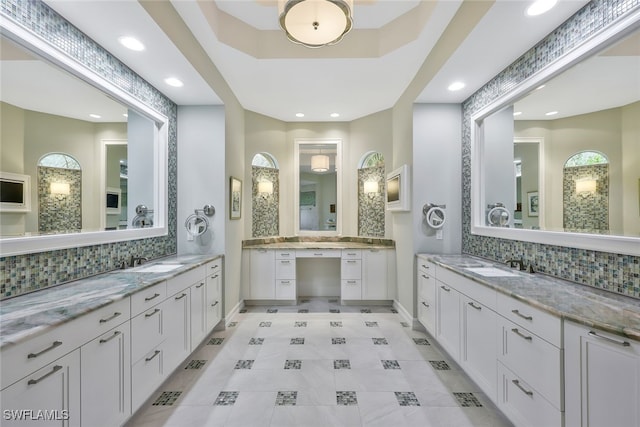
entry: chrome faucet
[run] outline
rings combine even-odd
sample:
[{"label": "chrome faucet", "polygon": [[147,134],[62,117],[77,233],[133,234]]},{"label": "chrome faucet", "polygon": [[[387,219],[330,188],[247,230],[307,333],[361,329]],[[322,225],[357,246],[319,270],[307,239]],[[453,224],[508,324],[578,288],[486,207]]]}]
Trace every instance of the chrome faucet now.
[{"label": "chrome faucet", "polygon": [[507,265],[511,268],[515,267],[513,266],[518,266],[520,271],[524,271],[525,270],[524,263],[522,259],[508,259],[506,262]]},{"label": "chrome faucet", "polygon": [[132,255],[130,259],[129,266],[132,267],[143,264],[144,262],[148,261],[148,258],[144,257],[136,257]]}]

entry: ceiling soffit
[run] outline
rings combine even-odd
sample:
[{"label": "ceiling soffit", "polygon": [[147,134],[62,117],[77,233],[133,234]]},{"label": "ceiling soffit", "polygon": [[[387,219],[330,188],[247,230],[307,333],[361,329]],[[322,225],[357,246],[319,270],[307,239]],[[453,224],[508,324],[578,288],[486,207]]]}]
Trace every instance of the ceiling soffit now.
[{"label": "ceiling soffit", "polygon": [[260,30],[218,8],[214,1],[199,1],[198,4],[211,29],[219,41],[257,59],[358,58],[378,58],[396,50],[417,39],[429,20],[438,1],[419,2],[414,8],[379,28],[354,29],[338,44],[317,49],[310,49],[290,42],[282,30]]}]

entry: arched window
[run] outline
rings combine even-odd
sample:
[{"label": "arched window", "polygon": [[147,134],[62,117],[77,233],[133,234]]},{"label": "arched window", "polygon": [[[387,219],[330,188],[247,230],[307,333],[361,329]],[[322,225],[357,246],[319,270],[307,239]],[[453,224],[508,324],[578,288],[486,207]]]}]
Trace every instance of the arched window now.
[{"label": "arched window", "polygon": [[80,170],[81,168],[79,163],[76,159],[71,156],[67,154],[61,153],[50,153],[43,156],[38,162],[38,166],[58,168],[67,169]]},{"label": "arched window", "polygon": [[359,166],[360,169],[365,168],[373,167],[384,166],[384,156],[378,152],[372,151],[367,153],[361,158]]},{"label": "arched window", "polygon": [[262,152],[255,155],[252,160],[252,166],[264,167],[278,169],[278,164],[274,157],[270,153]]},{"label": "arched window", "polygon": [[590,165],[605,164],[609,163],[607,157],[603,154],[598,152],[592,151],[582,151],[571,156],[567,161],[564,166],[565,167],[589,166]]}]

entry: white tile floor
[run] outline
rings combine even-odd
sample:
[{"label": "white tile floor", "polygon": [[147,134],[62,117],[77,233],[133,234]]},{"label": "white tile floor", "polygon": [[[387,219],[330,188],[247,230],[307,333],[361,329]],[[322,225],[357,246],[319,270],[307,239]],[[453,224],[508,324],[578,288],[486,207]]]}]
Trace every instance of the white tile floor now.
[{"label": "white tile floor", "polygon": [[301,299],[299,306],[275,307],[249,307],[237,316],[226,330],[214,333],[160,388],[126,426],[293,426],[297,427],[318,426],[484,426],[499,427],[511,425],[487,398],[425,334],[412,330],[391,307],[341,307],[334,298]]}]

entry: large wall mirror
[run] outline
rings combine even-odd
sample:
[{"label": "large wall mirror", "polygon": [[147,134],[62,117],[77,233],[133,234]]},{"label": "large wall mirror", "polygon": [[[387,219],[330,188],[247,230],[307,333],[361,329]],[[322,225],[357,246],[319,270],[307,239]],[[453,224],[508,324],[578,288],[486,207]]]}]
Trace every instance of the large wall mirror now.
[{"label": "large wall mirror", "polygon": [[[615,28],[588,42],[546,70],[535,76],[504,98],[486,108],[473,117],[472,146],[472,233],[483,235],[635,255],[640,255],[640,20],[637,14]],[[493,222],[488,214],[496,205],[506,208],[505,221]]]},{"label": "large wall mirror", "polygon": [[336,139],[328,140],[308,140],[296,139],[295,144],[295,151],[294,155],[296,175],[294,197],[295,214],[295,231],[301,235],[340,235],[342,226],[340,214],[341,204],[341,141]]},{"label": "large wall mirror", "polygon": [[[29,177],[30,188],[22,194],[30,199],[30,210],[0,209],[0,244],[1,256],[162,235],[166,234],[166,180],[167,118],[121,91],[43,42],[18,28],[3,26],[0,40],[1,80],[0,100],[1,140],[0,172],[8,176]],[[144,218],[140,220],[141,210],[136,206],[144,206]]]}]

